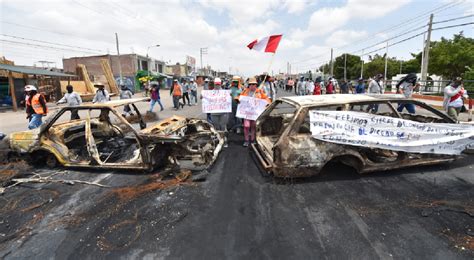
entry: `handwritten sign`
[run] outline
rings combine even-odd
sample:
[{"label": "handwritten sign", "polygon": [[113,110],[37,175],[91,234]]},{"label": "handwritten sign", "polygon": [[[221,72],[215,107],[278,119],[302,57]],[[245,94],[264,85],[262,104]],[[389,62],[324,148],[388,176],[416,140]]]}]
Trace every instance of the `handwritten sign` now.
[{"label": "handwritten sign", "polygon": [[266,100],[251,97],[245,96],[241,96],[239,100],[240,102],[237,109],[236,116],[236,117],[251,120],[256,120],[265,109],[267,105],[268,104]]},{"label": "handwritten sign", "polygon": [[202,90],[201,94],[202,96],[202,109],[203,113],[228,113],[232,112],[232,104],[231,99],[230,90]]},{"label": "handwritten sign", "polygon": [[474,126],[458,124],[436,123],[422,123],[414,121],[384,116],[380,116],[361,112],[343,111],[322,111],[310,110],[310,127],[313,137],[319,140],[348,145],[369,147],[414,153],[428,153],[439,154],[458,155],[467,148],[474,146]]}]

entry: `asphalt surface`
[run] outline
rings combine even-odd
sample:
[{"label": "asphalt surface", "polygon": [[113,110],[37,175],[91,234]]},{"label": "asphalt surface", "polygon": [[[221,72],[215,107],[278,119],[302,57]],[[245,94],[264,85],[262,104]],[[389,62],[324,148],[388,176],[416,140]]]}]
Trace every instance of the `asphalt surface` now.
[{"label": "asphalt surface", "polygon": [[[0,197],[0,259],[250,259],[385,259],[400,258],[423,259],[474,259],[474,183],[473,154],[449,164],[383,172],[360,176],[345,167],[336,165],[327,168],[323,176],[299,180],[283,180],[263,176],[249,149],[242,147],[242,136],[231,134],[229,147],[223,150],[215,164],[205,172],[192,172],[192,178],[176,180],[177,171],[162,169],[148,175],[139,172],[33,169],[24,164],[0,165],[0,175],[15,172],[48,176],[58,180],[83,180],[110,186],[105,188],[87,184],[41,183],[19,185],[7,189]],[[191,116],[204,117],[196,107],[187,107],[177,112],[166,110],[159,114],[162,119],[170,112]]]},{"label": "asphalt surface", "polygon": [[208,172],[192,172],[196,176],[207,176],[202,182],[184,181],[180,182],[171,176],[159,181],[169,171],[163,170],[153,174],[121,172],[58,170],[39,169],[26,171],[59,179],[76,179],[94,181],[112,187],[106,188],[76,183],[72,185],[55,183],[41,184],[24,184],[7,189],[0,199],[0,258],[5,259],[103,259],[289,259],[374,259],[385,258],[440,259],[470,259],[474,258],[473,238],[474,194],[473,155],[449,164],[377,173],[360,177],[343,166],[332,166],[322,177],[300,180],[283,180],[262,176],[248,148],[241,147],[241,136],[230,135],[230,146],[221,153],[218,160]]}]

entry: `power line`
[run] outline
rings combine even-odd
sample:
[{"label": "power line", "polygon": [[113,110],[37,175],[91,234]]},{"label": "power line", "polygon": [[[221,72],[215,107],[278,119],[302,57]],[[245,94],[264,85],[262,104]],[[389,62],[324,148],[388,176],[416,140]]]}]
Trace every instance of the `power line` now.
[{"label": "power line", "polygon": [[[427,32],[425,31],[422,32],[403,39],[401,40],[380,48],[367,52],[364,53],[364,55],[366,55],[374,53],[387,48],[407,41],[422,35]],[[470,25],[474,24],[474,22],[469,22],[471,23],[466,23],[448,26],[436,28],[433,28],[432,31],[437,30],[446,29],[455,27],[459,27],[463,26]],[[313,66],[307,66],[310,67],[315,67]],[[324,63],[327,64],[327,63],[328,62]]]},{"label": "power line", "polygon": [[455,18],[441,21],[435,22],[432,23],[434,24],[443,23],[453,21],[467,18],[472,17],[474,17],[474,15],[466,15],[466,16]]},{"label": "power line", "polygon": [[77,46],[70,45],[58,43],[54,43],[40,40],[31,39],[18,36],[9,35],[5,34],[0,34],[0,35],[17,39],[26,40],[43,43],[56,45],[80,49],[94,51],[101,52],[99,53],[105,52],[102,50],[94,49]]},{"label": "power line", "polygon": [[[398,24],[394,25],[373,34],[374,35],[379,35],[385,32],[390,31],[397,28],[401,28],[414,23],[419,20],[426,19],[425,14],[436,13],[447,10],[464,2],[464,1],[456,2],[451,2],[437,7],[429,11],[422,12],[415,16]],[[356,46],[368,41],[373,40],[369,38],[369,39],[362,40],[357,43],[352,42],[341,47],[334,49],[341,50],[350,46]],[[319,56],[314,56],[306,59],[294,62],[293,64],[301,63],[312,59],[320,57],[325,55],[317,55]],[[360,49],[363,50],[374,46],[371,46]],[[403,36],[405,34],[399,34],[399,36]],[[408,31],[404,33],[409,33]],[[382,43],[386,41],[385,39]],[[374,45],[381,44],[378,43]]]},{"label": "power line", "polygon": [[95,52],[85,51],[76,50],[72,49],[56,47],[52,46],[48,46],[44,45],[27,43],[23,42],[14,41],[2,39],[0,39],[0,41],[9,43],[20,44],[31,46],[35,48],[43,48],[52,49],[63,50],[73,52],[87,53],[91,53],[96,54]]},{"label": "power line", "polygon": [[448,28],[459,27],[463,26],[470,25],[474,24],[474,22],[469,22],[471,23],[466,23],[454,25],[442,27],[436,28],[431,29],[434,31],[435,30],[447,29]]}]

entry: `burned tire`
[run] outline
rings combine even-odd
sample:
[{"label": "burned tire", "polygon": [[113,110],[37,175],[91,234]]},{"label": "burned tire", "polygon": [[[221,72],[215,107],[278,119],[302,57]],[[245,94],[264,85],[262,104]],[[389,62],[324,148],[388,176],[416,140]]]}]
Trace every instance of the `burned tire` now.
[{"label": "burned tire", "polygon": [[58,161],[55,155],[51,153],[47,153],[46,157],[45,158],[45,165],[49,168],[56,168],[58,165]]},{"label": "burned tire", "polygon": [[59,163],[55,155],[47,151],[36,151],[31,154],[29,159],[30,163],[31,163],[36,166],[45,166],[49,168],[56,168],[59,164]]}]

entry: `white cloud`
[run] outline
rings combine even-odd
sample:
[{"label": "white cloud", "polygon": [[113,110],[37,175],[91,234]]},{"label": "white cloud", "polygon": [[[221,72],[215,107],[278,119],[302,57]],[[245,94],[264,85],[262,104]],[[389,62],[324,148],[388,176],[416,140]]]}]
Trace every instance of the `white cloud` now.
[{"label": "white cloud", "polygon": [[354,42],[362,40],[368,36],[368,33],[365,31],[342,30],[341,30],[339,30],[334,32],[327,37],[325,42],[327,46],[340,47],[347,45]]},{"label": "white cloud", "polygon": [[306,7],[311,4],[315,4],[316,1],[300,0],[285,0],[283,4],[284,8],[288,10],[286,11],[291,14],[296,14],[302,12],[305,8]]},{"label": "white cloud", "polygon": [[385,15],[395,10],[408,3],[411,0],[390,1],[368,0],[349,0],[346,4],[340,7],[328,8],[323,8],[313,12],[309,20],[307,28],[304,30],[296,30],[294,33],[295,36],[304,39],[313,36],[320,36],[325,35],[344,26],[351,20],[356,18],[359,19],[374,19]]}]

